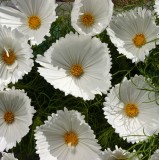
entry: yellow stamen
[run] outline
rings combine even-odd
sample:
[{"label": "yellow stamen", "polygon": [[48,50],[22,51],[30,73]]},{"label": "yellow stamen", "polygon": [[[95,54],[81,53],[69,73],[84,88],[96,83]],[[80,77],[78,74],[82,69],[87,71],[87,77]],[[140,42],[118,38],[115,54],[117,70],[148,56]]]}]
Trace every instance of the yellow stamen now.
[{"label": "yellow stamen", "polygon": [[5,53],[7,52],[2,53],[2,59],[7,65],[11,65],[15,62],[16,58],[16,57],[15,53],[11,51],[12,52]]},{"label": "yellow stamen", "polygon": [[130,118],[134,118],[134,117],[138,116],[139,112],[139,110],[136,104],[128,103],[130,104],[125,105],[124,110],[125,114]]},{"label": "yellow stamen", "polygon": [[14,114],[11,112],[6,112],[4,115],[4,119],[7,124],[12,124],[14,120]]},{"label": "yellow stamen", "polygon": [[64,140],[67,145],[76,146],[78,143],[78,137],[76,133],[71,131],[72,132],[69,132],[65,133],[64,138]]},{"label": "yellow stamen", "polygon": [[144,34],[136,34],[136,35],[132,40],[136,47],[140,48],[141,47],[145,44],[146,44],[146,39]]},{"label": "yellow stamen", "polygon": [[83,67],[82,66],[78,64],[76,64],[72,65],[72,67],[70,68],[70,72],[73,76],[78,77],[80,77],[84,72]]},{"label": "yellow stamen", "polygon": [[37,16],[33,16],[35,15],[28,17],[28,24],[31,29],[36,30],[40,28],[41,24],[41,19]]},{"label": "yellow stamen", "polygon": [[84,13],[81,17],[81,21],[84,26],[89,27],[93,25],[95,20],[94,21],[94,16],[90,13]]}]

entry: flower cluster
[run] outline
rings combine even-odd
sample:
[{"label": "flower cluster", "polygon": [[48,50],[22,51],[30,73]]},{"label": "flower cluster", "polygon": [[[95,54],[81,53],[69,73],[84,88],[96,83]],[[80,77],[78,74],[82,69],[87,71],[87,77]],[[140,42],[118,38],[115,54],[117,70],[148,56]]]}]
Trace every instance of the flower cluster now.
[{"label": "flower cluster", "polygon": [[[159,15],[158,10],[158,1],[156,1],[154,6],[155,12],[145,8],[139,7],[120,13],[114,12],[114,5],[112,0],[75,0],[70,14],[71,18],[70,22],[74,30],[71,31],[64,36],[55,41],[43,54],[33,54],[33,48],[45,41],[46,36],[51,37],[50,30],[52,25],[57,20],[56,11],[57,5],[55,0],[11,0],[10,6],[1,5],[0,8],[0,152],[2,155],[1,160],[17,160],[12,153],[6,153],[16,146],[21,142],[22,138],[28,134],[36,113],[36,109],[39,113],[37,106],[32,107],[32,99],[25,90],[15,87],[17,83],[30,73],[33,67],[36,67],[37,74],[43,77],[54,89],[61,90],[66,96],[71,95],[84,101],[94,100],[97,95],[106,96],[101,107],[107,122],[124,141],[133,145],[136,143],[147,141],[150,136],[158,135],[159,131],[159,117],[158,96],[153,90],[150,84],[150,79],[142,75],[135,74],[129,77],[124,77],[120,83],[112,85],[112,67],[115,65],[112,62],[113,54],[109,44],[112,43],[119,53],[125,56],[126,60],[130,59],[133,66],[144,62],[149,53],[155,48],[158,43],[158,27],[155,20]],[[34,132],[35,146],[36,152],[41,160],[109,160],[124,159],[139,160],[144,156],[134,150],[127,150],[120,148],[115,144],[115,150],[112,151],[113,148],[102,149],[98,142],[97,137],[85,117],[81,113],[74,109],[70,110],[64,106],[64,110],[57,110],[56,113],[52,113],[44,123],[36,126]],[[99,37],[102,32],[108,37],[108,43],[102,41]],[[158,159],[159,151],[158,149],[148,158],[153,159]]]}]

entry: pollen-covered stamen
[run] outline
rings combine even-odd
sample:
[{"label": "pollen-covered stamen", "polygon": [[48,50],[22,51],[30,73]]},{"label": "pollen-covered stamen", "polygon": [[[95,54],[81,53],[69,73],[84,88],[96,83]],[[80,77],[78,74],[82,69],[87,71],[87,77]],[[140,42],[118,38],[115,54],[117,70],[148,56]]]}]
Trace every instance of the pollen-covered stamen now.
[{"label": "pollen-covered stamen", "polygon": [[12,124],[14,121],[14,114],[11,112],[6,112],[4,115],[4,121],[8,124]]},{"label": "pollen-covered stamen", "polygon": [[72,67],[70,68],[70,72],[73,76],[78,77],[80,77],[84,72],[83,67],[82,66],[78,64],[76,64],[72,65]]},{"label": "pollen-covered stamen", "polygon": [[73,146],[76,146],[78,143],[78,137],[76,133],[72,131],[68,132],[66,132],[64,136],[64,138],[65,144]]},{"label": "pollen-covered stamen", "polygon": [[124,110],[125,114],[130,118],[134,118],[134,117],[138,116],[139,112],[138,106],[136,104],[130,103],[126,105],[125,104]]},{"label": "pollen-covered stamen", "polygon": [[33,15],[33,16],[28,17],[28,24],[31,29],[35,30],[39,29],[41,25],[41,21],[40,17],[36,16]]},{"label": "pollen-covered stamen", "polygon": [[140,48],[141,47],[146,44],[146,39],[144,34],[136,34],[136,35],[132,40],[136,47]]},{"label": "pollen-covered stamen", "polygon": [[84,13],[81,17],[81,21],[84,26],[89,27],[93,25],[95,20],[93,15],[90,13]]},{"label": "pollen-covered stamen", "polygon": [[16,56],[14,52],[11,51],[7,52],[9,51],[4,51],[2,54],[2,59],[7,65],[11,65],[15,62],[16,58]]}]

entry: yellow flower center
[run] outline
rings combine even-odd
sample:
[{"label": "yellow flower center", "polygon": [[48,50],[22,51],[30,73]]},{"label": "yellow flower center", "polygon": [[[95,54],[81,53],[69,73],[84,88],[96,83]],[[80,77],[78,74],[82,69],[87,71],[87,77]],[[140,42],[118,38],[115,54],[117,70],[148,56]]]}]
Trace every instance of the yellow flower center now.
[{"label": "yellow flower center", "polygon": [[14,120],[14,114],[11,112],[6,112],[4,115],[4,119],[7,124],[12,124]]},{"label": "yellow flower center", "polygon": [[72,132],[69,132],[65,133],[64,138],[64,140],[67,145],[76,146],[78,143],[78,137],[76,133],[71,131]]},{"label": "yellow flower center", "polygon": [[82,66],[78,64],[76,64],[72,65],[72,67],[70,68],[70,72],[73,76],[77,77],[81,76],[84,72],[83,67]]},{"label": "yellow flower center", "polygon": [[146,39],[144,34],[136,34],[136,35],[132,40],[135,45],[135,46],[140,48],[141,47],[145,44],[146,44]]},{"label": "yellow flower center", "polygon": [[40,28],[41,24],[41,19],[37,16],[32,16],[28,17],[28,24],[31,29],[36,30],[39,28]]},{"label": "yellow flower center", "polygon": [[88,13],[84,13],[81,17],[81,21],[84,26],[89,27],[93,25],[94,23],[94,16],[92,14]]},{"label": "yellow flower center", "polygon": [[16,57],[15,53],[11,51],[12,52],[8,52],[8,55],[6,52],[2,53],[2,59],[7,65],[11,65],[15,62],[16,58]]},{"label": "yellow flower center", "polygon": [[135,117],[139,114],[139,110],[136,104],[128,103],[130,104],[125,105],[124,110],[125,114],[130,118],[134,118]]}]

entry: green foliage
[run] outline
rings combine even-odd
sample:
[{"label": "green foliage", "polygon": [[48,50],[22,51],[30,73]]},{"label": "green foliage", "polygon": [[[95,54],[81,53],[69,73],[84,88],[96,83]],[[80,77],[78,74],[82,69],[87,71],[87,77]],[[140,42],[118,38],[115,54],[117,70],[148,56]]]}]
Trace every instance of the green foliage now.
[{"label": "green foliage", "polygon": [[112,0],[114,4],[115,11],[119,12],[123,12],[123,11],[132,9],[136,7],[142,7],[144,6],[150,9],[153,9],[153,7],[155,0]]}]

